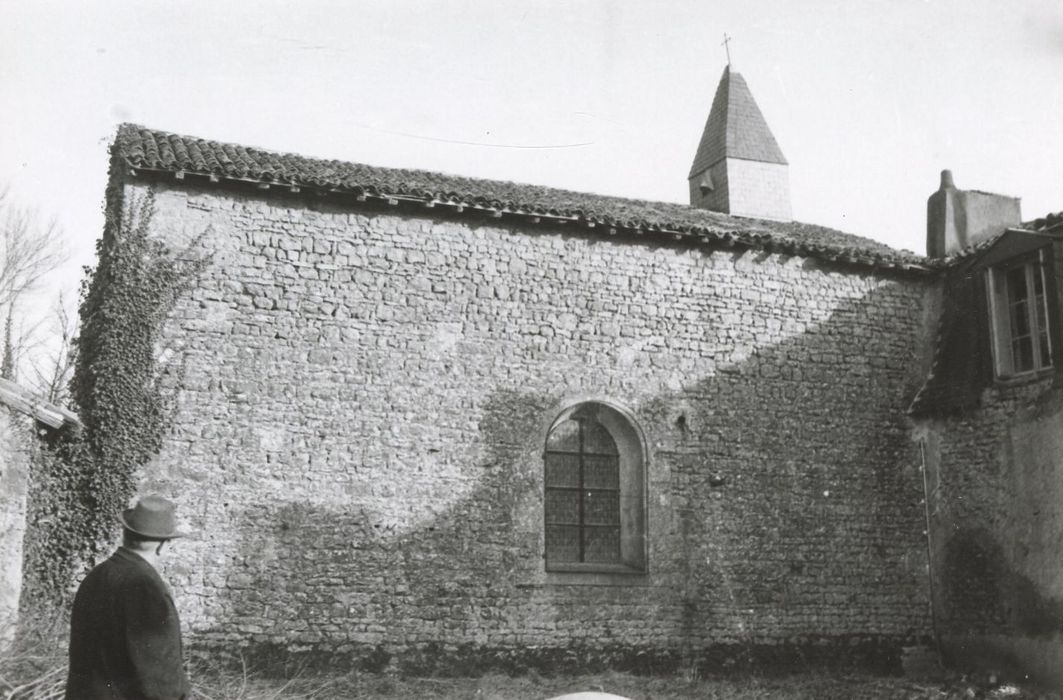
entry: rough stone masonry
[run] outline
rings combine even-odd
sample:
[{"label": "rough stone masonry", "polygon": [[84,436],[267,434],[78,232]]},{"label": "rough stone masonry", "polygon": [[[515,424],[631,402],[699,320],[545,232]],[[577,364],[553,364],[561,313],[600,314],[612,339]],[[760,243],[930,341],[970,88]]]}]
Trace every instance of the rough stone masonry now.
[{"label": "rough stone masonry", "polygon": [[[493,661],[528,665],[562,658],[667,665],[681,659],[725,664],[755,657],[779,662],[867,655],[894,665],[901,646],[930,636],[923,484],[904,412],[928,370],[927,338],[936,315],[931,279],[894,272],[833,265],[811,257],[741,249],[706,249],[657,239],[621,240],[543,222],[539,227],[466,217],[177,183],[157,184],[152,234],[176,250],[189,245],[212,262],[166,323],[159,370],[178,407],[162,453],[143,470],[141,490],[176,497],[194,535],[174,547],[168,572],[194,647],[317,658],[367,667],[458,669]],[[630,416],[644,449],[644,571],[547,571],[544,565],[543,454],[547,429],[562,411],[581,402],[600,402]],[[132,180],[122,190],[126,205],[147,187]]]},{"label": "rough stone masonry", "polygon": [[25,521],[29,454],[32,448],[33,430],[29,420],[0,403],[0,650],[13,641],[22,581],[23,538],[26,527]]}]

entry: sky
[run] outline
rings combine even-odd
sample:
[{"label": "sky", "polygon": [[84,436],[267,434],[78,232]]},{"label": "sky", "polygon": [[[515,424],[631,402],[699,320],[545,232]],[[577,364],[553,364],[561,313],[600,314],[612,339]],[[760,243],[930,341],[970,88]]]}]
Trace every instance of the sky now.
[{"label": "sky", "polygon": [[687,174],[726,60],[722,35],[731,36],[732,69],[743,75],[789,162],[793,218],[850,232],[922,254],[925,249],[926,198],[938,187],[941,169],[952,169],[957,187],[1020,196],[1024,220],[1063,210],[1063,3],[1059,0],[674,0],[542,0],[304,1],[92,0],[83,3],[0,0],[0,178],[17,201],[57,220],[66,232],[71,261],[51,278],[42,294],[76,289],[83,265],[94,264],[94,243],[102,230],[109,143],[121,122],[227,142],[382,166],[408,167],[651,200],[687,202]]}]

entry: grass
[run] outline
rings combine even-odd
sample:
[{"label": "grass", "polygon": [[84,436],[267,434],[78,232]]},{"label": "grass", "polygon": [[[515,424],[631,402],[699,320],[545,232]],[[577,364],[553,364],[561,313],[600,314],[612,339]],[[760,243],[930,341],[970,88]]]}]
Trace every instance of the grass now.
[{"label": "grass", "polygon": [[840,675],[811,672],[788,676],[725,678],[648,677],[616,672],[602,674],[546,677],[533,674],[514,677],[493,674],[467,679],[403,678],[372,674],[352,674],[327,678],[314,676],[277,681],[252,677],[242,680],[228,677],[229,686],[219,687],[218,694],[204,697],[240,700],[304,700],[324,698],[368,698],[386,700],[414,698],[430,700],[540,700],[567,693],[594,690],[611,693],[635,700],[735,699],[740,700],[809,700],[895,698],[930,700],[972,700],[976,698],[1015,698],[1021,700],[1033,698],[1060,698],[1012,686],[992,686],[959,678],[943,683],[918,682],[902,678],[861,675]]},{"label": "grass", "polygon": [[[1040,694],[1030,689],[956,677],[942,683],[860,674],[809,672],[784,676],[759,676],[703,677],[694,671],[673,676],[639,676],[619,672],[579,675],[551,676],[531,672],[520,676],[489,674],[476,678],[417,678],[386,674],[349,673],[343,674],[300,673],[285,679],[270,678],[261,668],[224,669],[206,666],[191,669],[195,698],[202,700],[317,700],[358,698],[393,700],[413,698],[429,700],[541,700],[566,693],[596,690],[638,700],[725,699],[750,700],[808,700],[898,698],[917,700],[1042,699],[1063,700],[1060,694]],[[58,622],[35,627],[33,634],[22,634],[11,649],[0,655],[0,700],[55,700],[63,697],[66,669],[66,624]]]}]

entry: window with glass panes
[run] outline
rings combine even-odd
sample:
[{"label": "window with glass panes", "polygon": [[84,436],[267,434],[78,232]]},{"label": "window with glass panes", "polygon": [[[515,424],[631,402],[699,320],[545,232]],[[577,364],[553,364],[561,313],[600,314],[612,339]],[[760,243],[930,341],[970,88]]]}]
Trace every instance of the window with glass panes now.
[{"label": "window with glass panes", "polygon": [[554,427],[548,436],[545,455],[545,534],[547,563],[619,563],[621,558],[621,533],[619,455],[616,443],[606,428],[589,413],[577,414]]},{"label": "window with glass panes", "polygon": [[1043,266],[1039,258],[1016,264],[998,267],[990,271],[990,290],[993,307],[996,367],[998,376],[1017,375],[1049,367],[1052,363],[1048,319],[1048,313]]}]

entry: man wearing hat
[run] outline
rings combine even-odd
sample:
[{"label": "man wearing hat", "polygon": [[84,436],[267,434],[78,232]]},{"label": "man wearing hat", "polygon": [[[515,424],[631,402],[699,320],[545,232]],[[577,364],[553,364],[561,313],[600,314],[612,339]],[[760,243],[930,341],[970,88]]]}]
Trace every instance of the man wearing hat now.
[{"label": "man wearing hat", "polygon": [[123,545],[108,559],[95,567],[80,584],[73,604],[69,653],[70,664],[65,696],[67,700],[180,700],[191,697],[190,685],[185,672],[179,618],[169,590],[157,571],[158,557],[166,542],[183,535],[177,532],[174,503],[157,496],[147,496],[122,514]]}]

